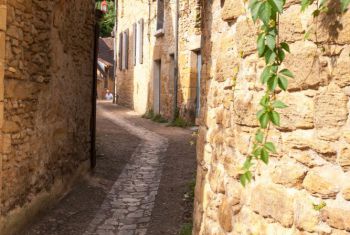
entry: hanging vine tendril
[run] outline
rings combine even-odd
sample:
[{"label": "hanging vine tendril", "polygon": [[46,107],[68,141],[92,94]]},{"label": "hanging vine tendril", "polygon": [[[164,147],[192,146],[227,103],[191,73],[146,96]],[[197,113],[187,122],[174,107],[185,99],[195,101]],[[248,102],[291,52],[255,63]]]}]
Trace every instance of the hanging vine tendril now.
[{"label": "hanging vine tendril", "polygon": [[[265,87],[265,93],[259,103],[261,108],[257,113],[257,118],[259,123],[259,127],[254,138],[252,150],[248,155],[242,167],[242,171],[240,175],[241,184],[244,186],[252,180],[253,175],[251,169],[255,161],[261,161],[268,165],[270,155],[276,153],[276,148],[273,142],[268,141],[268,135],[271,126],[280,126],[280,115],[278,110],[288,106],[276,98],[276,89],[280,88],[281,90],[286,91],[288,87],[288,80],[294,78],[293,72],[285,68],[280,68],[285,58],[286,53],[290,53],[290,49],[287,42],[280,42],[279,33],[279,17],[283,12],[286,0],[250,0],[249,7],[253,21],[261,24],[257,40],[257,46],[258,56],[265,59],[265,67],[260,78],[261,82]],[[320,2],[317,1],[317,9],[312,13],[315,18],[321,13],[327,11],[326,3],[332,0],[320,0]],[[316,1],[315,0],[302,0],[301,5],[302,12]],[[350,0],[340,0],[341,11],[345,12],[350,4]]]}]

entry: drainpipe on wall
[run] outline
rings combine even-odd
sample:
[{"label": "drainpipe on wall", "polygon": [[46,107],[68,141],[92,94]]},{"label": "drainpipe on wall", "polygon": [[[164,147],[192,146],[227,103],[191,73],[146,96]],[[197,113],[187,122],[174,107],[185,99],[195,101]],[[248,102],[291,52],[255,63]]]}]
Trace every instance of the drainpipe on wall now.
[{"label": "drainpipe on wall", "polygon": [[113,103],[116,104],[117,102],[117,39],[118,39],[117,35],[118,29],[118,0],[115,0],[115,14],[116,14],[115,18],[114,35],[114,69],[113,73],[114,79],[113,99]]},{"label": "drainpipe on wall", "polygon": [[178,105],[177,99],[178,101],[178,88],[179,66],[178,62],[179,48],[179,0],[176,0],[176,4],[175,23],[175,49],[174,58],[175,62],[174,75],[174,90],[173,109],[173,119],[174,121],[177,117]]},{"label": "drainpipe on wall", "polygon": [[96,164],[96,109],[97,87],[97,75],[98,57],[99,35],[100,31],[99,22],[102,17],[102,11],[96,9],[95,12],[95,24],[94,31],[93,60],[93,76],[92,93],[91,98],[92,108],[90,128],[91,134],[91,147],[90,151],[91,151],[90,161],[91,169],[95,168]]}]

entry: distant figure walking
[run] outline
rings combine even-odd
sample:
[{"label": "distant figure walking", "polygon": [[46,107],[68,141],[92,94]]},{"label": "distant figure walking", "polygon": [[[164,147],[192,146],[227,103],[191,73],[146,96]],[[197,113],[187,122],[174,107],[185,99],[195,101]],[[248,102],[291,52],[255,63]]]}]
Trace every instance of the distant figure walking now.
[{"label": "distant figure walking", "polygon": [[105,99],[108,100],[113,100],[113,94],[108,90],[106,90],[106,92]]}]

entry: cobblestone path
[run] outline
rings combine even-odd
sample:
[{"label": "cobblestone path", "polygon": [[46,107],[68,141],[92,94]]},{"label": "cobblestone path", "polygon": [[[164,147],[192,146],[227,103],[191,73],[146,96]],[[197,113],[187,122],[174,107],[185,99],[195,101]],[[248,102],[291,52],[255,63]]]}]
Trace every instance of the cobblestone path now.
[{"label": "cobblestone path", "polygon": [[184,200],[184,195],[188,190],[188,183],[195,178],[195,147],[188,144],[192,139],[192,132],[183,128],[168,127],[164,124],[155,123],[142,118],[134,112],[128,109],[105,102],[99,102],[97,110],[97,167],[76,183],[73,188],[56,203],[33,218],[31,223],[16,235],[178,235],[182,224],[188,221],[188,206]]},{"label": "cobblestone path", "polygon": [[147,231],[147,227],[150,220],[161,177],[163,157],[168,145],[168,140],[161,136],[142,127],[133,125],[125,120],[106,111],[100,108],[99,112],[101,116],[109,119],[118,126],[122,126],[130,133],[140,138],[142,142],[133,154],[130,160],[108,194],[99,211],[91,223],[84,235],[145,235]]}]

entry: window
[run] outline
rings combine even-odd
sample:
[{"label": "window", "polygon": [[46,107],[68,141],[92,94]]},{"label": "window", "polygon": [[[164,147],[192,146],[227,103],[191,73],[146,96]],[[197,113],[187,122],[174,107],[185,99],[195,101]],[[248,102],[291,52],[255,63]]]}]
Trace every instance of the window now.
[{"label": "window", "polygon": [[164,23],[164,0],[157,0],[157,25],[156,29],[157,31],[163,29]]}]

